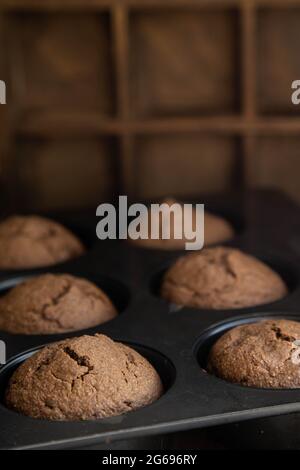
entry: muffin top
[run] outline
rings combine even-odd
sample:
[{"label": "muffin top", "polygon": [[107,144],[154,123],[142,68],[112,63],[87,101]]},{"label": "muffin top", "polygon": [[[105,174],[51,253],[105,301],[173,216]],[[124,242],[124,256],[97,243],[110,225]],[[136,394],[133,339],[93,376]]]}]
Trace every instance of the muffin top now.
[{"label": "muffin top", "polygon": [[266,388],[300,388],[300,349],[299,345],[300,335],[300,323],[295,321],[273,319],[239,326],[227,332],[215,343],[210,352],[208,363],[208,371],[225,380],[247,386]]},{"label": "muffin top", "polygon": [[24,362],[13,374],[8,385],[5,398],[7,406],[18,412],[32,417],[53,420],[81,420],[102,418],[122,414],[149,404],[159,398],[163,391],[162,383],[158,374],[149,362],[137,352],[124,344],[115,342],[103,335],[83,336],[58,342],[45,347]]},{"label": "muffin top", "polygon": [[[151,222],[150,215],[148,220],[149,234],[149,238],[145,240],[143,239],[138,239],[133,241],[134,243],[147,248],[170,250],[180,250],[184,249],[186,243],[196,240],[191,238],[196,228],[196,212],[195,207],[191,207],[186,209],[191,215],[193,222],[193,226],[188,236],[187,237],[183,230],[183,223],[180,217],[176,216],[176,212],[170,219],[170,213],[168,209],[162,210],[162,214],[157,216]],[[234,236],[234,232],[233,228],[229,222],[223,218],[209,212],[205,210],[204,229],[204,242],[205,246],[217,243],[225,242]],[[169,226],[170,234],[170,238],[166,239],[162,238],[162,220]],[[183,204],[172,198],[167,198],[160,203],[170,207],[174,204],[178,204],[183,207]],[[159,229],[159,239],[151,239],[151,223]],[[182,230],[183,237],[180,239],[175,238],[175,229],[176,227]]]},{"label": "muffin top", "polygon": [[94,326],[114,318],[117,314],[115,307],[104,292],[90,281],[80,278],[65,274],[47,274],[32,278],[15,286],[7,294],[0,298],[0,330],[18,334],[46,334],[61,333],[74,330],[78,330]]},{"label": "muffin top", "polygon": [[43,217],[35,216],[11,216],[0,223],[0,269],[19,269],[34,268],[59,263],[80,255],[84,253],[85,250],[80,240],[67,229],[58,223]]},{"label": "muffin top", "polygon": [[164,276],[161,291],[162,297],[175,304],[207,309],[224,309],[249,307],[278,300],[287,294],[287,287],[281,277],[269,267],[257,259],[236,249],[224,247],[215,247],[206,249],[179,258]]}]

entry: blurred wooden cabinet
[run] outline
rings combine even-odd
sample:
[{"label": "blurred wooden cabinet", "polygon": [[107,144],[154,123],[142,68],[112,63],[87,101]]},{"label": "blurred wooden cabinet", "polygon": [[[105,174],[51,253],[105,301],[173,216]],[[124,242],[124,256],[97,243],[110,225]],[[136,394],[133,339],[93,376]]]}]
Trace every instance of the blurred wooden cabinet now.
[{"label": "blurred wooden cabinet", "polygon": [[34,209],[93,205],[124,191],[134,197],[158,197],[167,194],[192,194],[252,185],[275,185],[283,187],[300,199],[298,176],[300,169],[300,108],[291,104],[291,82],[300,78],[300,0],[291,0],[0,0],[0,75],[7,80],[9,101],[5,125],[1,123],[2,176],[6,181],[16,204]]}]

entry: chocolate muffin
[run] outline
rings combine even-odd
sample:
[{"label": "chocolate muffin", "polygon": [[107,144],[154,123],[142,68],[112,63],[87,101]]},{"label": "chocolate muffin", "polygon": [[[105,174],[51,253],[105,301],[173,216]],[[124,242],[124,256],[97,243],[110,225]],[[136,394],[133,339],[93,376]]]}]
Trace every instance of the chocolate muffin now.
[{"label": "chocolate muffin", "polygon": [[0,269],[19,269],[34,268],[51,265],[65,261],[83,254],[85,250],[82,244],[77,237],[64,227],[58,223],[43,217],[35,216],[13,216],[8,218],[0,223]]},{"label": "chocolate muffin", "polygon": [[82,420],[104,418],[122,414],[152,403],[161,396],[163,389],[159,375],[148,361],[133,349],[121,343],[114,342],[106,336],[97,334],[93,336],[83,336],[62,341],[45,347],[24,362],[13,374],[6,390],[5,401],[8,407],[20,413],[36,418],[52,420]]},{"label": "chocolate muffin", "polygon": [[83,329],[103,323],[113,318],[117,315],[116,309],[105,293],[90,281],[65,274],[45,274],[25,281],[11,289],[7,294],[0,298],[0,330],[18,334],[51,334]]},{"label": "chocolate muffin", "polygon": [[225,380],[247,386],[266,388],[300,388],[300,323],[295,321],[273,319],[236,327],[226,333],[215,343],[210,352],[208,363],[208,371]]},{"label": "chocolate muffin", "polygon": [[261,261],[236,249],[225,247],[215,247],[206,249],[179,258],[164,276],[161,289],[161,296],[170,302],[181,305],[205,309],[224,309],[250,307],[275,301],[285,296],[289,290],[279,275]]},{"label": "chocolate muffin", "polygon": [[[196,239],[184,236],[184,231],[182,231],[184,237],[180,239],[175,239],[175,228],[178,223],[181,224],[181,217],[176,221],[176,215],[170,219],[169,215],[169,211],[165,211],[162,215],[157,216],[157,220],[152,221],[154,224],[159,226],[159,231],[160,237],[157,239],[151,239],[151,219],[148,220],[149,230],[149,239],[139,239],[131,241],[135,244],[147,248],[169,250],[184,250],[186,242],[192,242]],[[204,229],[204,244],[206,246],[227,241],[234,237],[234,230],[230,223],[223,218],[209,212],[205,210]],[[162,223],[162,216],[166,223],[170,220],[170,238],[166,239],[162,239],[162,231],[161,227]],[[169,198],[162,201],[161,204],[165,204],[170,207],[174,204],[182,204],[174,199]],[[191,208],[192,217],[194,222],[193,230],[196,230],[196,221],[195,208]]]}]

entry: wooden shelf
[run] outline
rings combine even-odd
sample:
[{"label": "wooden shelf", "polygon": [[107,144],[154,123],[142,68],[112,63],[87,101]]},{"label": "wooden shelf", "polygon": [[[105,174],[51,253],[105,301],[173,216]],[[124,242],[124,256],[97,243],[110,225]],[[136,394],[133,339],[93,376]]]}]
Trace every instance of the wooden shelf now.
[{"label": "wooden shelf", "polygon": [[90,135],[114,135],[116,136],[146,134],[163,134],[207,132],[245,136],[253,136],[263,134],[295,134],[300,133],[300,117],[275,117],[250,119],[229,115],[216,117],[190,118],[177,118],[142,120],[132,120],[124,121],[116,119],[101,120],[97,114],[72,113],[60,114],[51,113],[47,114],[36,113],[32,113],[28,116],[19,117],[16,133],[24,137],[47,138],[57,138],[69,135],[75,135],[79,137]]},{"label": "wooden shelf", "polygon": [[79,137],[81,136],[103,134],[108,134],[112,135],[121,133],[122,127],[122,122],[112,119],[103,120],[97,113],[71,112],[60,113],[52,112],[45,113],[31,111],[33,112],[28,112],[19,117],[17,125],[17,133],[24,136],[33,137],[58,137],[75,134]]},{"label": "wooden shelf", "polygon": [[[207,134],[226,139],[224,159],[229,159],[229,147],[236,148],[235,139],[239,140],[236,162],[242,172],[240,180],[247,186],[250,162],[256,154],[256,141],[262,136],[300,136],[300,111],[291,108],[289,101],[290,69],[296,77],[299,66],[296,43],[292,51],[282,46],[281,59],[285,64],[269,62],[267,68],[259,53],[263,47],[264,57],[273,56],[283,38],[287,38],[287,45],[296,42],[293,35],[299,34],[295,18],[300,19],[300,0],[63,0],[1,0],[0,9],[7,19],[6,50],[8,56],[12,52],[12,60],[5,70],[5,76],[11,77],[13,87],[14,115],[11,134],[24,140],[41,139],[55,140],[111,137],[116,143],[122,185],[120,191],[125,191],[132,196],[136,195],[140,167],[137,163],[152,150],[162,156],[170,138],[185,139],[185,135]],[[275,93],[265,94],[264,80],[273,80]],[[285,15],[281,32],[279,26],[278,16]],[[221,143],[213,152],[223,155]],[[214,146],[205,141],[204,148],[208,150]],[[80,41],[75,29],[80,29]]]}]

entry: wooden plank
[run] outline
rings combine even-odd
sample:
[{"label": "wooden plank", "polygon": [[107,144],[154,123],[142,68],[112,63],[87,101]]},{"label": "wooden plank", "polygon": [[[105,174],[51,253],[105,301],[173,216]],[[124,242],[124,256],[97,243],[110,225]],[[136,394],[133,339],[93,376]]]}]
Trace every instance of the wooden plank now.
[{"label": "wooden plank", "polygon": [[115,158],[114,143],[111,139],[101,138],[76,138],[72,137],[61,140],[49,140],[45,139],[39,140],[18,140],[16,152],[19,156],[19,162],[18,171],[20,175],[20,183],[17,191],[21,195],[23,205],[30,210],[53,209],[90,207],[104,200],[109,200],[114,189]]},{"label": "wooden plank", "polygon": [[241,11],[241,68],[242,90],[242,110],[246,125],[246,133],[243,137],[242,142],[242,151],[239,156],[240,180],[243,187],[249,187],[249,161],[252,157],[253,151],[253,139],[249,133],[251,125],[251,121],[255,121],[256,111],[256,33],[256,12],[253,1],[249,0],[248,2],[243,4]]},{"label": "wooden plank", "polygon": [[9,49],[11,34],[10,24],[5,16],[0,13],[0,78],[4,80],[6,84],[7,94],[7,105],[0,105],[0,174],[1,196],[1,203],[5,205],[0,209],[8,212],[16,206],[17,197],[16,193],[13,189],[17,180],[16,172],[14,167],[15,161],[14,149],[15,141],[15,124],[18,117],[18,113],[13,99],[14,83],[11,78],[10,61],[10,56],[5,52]]},{"label": "wooden plank", "polygon": [[119,189],[121,193],[125,193],[131,197],[134,192],[133,186],[134,176],[133,171],[134,167],[133,144],[133,139],[130,134],[131,130],[127,123],[129,123],[130,113],[129,80],[129,25],[128,10],[122,5],[117,4],[113,7],[111,11],[113,41],[114,47],[115,71],[117,98],[117,115],[120,121],[116,123],[116,128],[120,134],[119,143]]},{"label": "wooden plank", "polygon": [[104,9],[108,9],[112,7],[119,6],[137,8],[146,8],[150,7],[167,8],[189,7],[196,8],[210,7],[219,8],[223,8],[226,6],[238,5],[245,0],[164,0],[164,3],[160,0],[89,0],[88,2],[85,0],[64,0],[64,3],[60,0],[2,0],[1,2],[0,9],[7,10],[27,9],[44,11],[59,10],[82,9],[87,10]]},{"label": "wooden plank", "polygon": [[71,113],[59,113],[61,114],[49,113],[45,114],[39,113],[29,113],[26,119],[22,119],[19,123],[18,133],[23,135],[34,136],[49,136],[54,135],[57,137],[66,135],[74,132],[85,135],[88,134],[111,134],[116,135],[146,133],[163,133],[184,132],[207,131],[230,133],[242,133],[246,131],[246,124],[241,118],[228,116],[227,117],[183,118],[178,118],[123,121],[124,120],[114,119],[101,120],[97,114]]},{"label": "wooden plank", "polygon": [[241,69],[242,85],[242,106],[243,112],[247,119],[252,119],[256,112],[256,54],[255,45],[256,35],[255,18],[256,12],[252,0],[249,0],[243,7],[241,11],[241,31],[242,35],[241,50],[241,63],[242,71]]},{"label": "wooden plank", "polygon": [[[52,0],[1,0],[0,10],[10,11],[19,10],[55,11],[84,10],[88,11],[108,9],[116,5],[121,5],[125,7],[134,8],[174,8],[182,7],[187,8],[213,8],[213,9],[236,6],[241,6],[248,3],[248,0],[159,0],[88,0],[90,1],[82,0]],[[276,8],[299,7],[299,0],[252,0],[254,4],[260,7],[272,7]]]},{"label": "wooden plank", "polygon": [[199,193],[227,190],[232,186],[237,187],[236,172],[236,157],[238,149],[238,140],[233,136],[221,136],[195,133],[191,134],[140,136],[135,140],[136,170],[138,174],[137,185],[137,195],[141,198],[171,196],[184,196]]},{"label": "wooden plank", "polygon": [[25,115],[26,119],[21,119],[18,123],[17,133],[25,136],[48,137],[54,136],[59,137],[74,133],[81,135],[86,135],[105,134],[112,135],[137,134],[148,133],[146,134],[166,133],[205,132],[246,135],[250,134],[295,134],[300,133],[300,118],[278,117],[261,117],[251,121],[243,119],[237,116],[230,116],[194,118],[176,118],[145,120],[133,120],[126,122],[116,119],[111,119],[101,120],[97,114],[71,113],[62,113],[58,114],[52,113],[45,114],[39,113],[31,113],[33,114]]},{"label": "wooden plank", "polygon": [[241,173],[242,185],[244,188],[248,188],[252,186],[253,181],[253,177],[252,170],[253,172],[253,167],[251,162],[255,152],[255,139],[254,135],[248,134],[243,137],[242,142],[242,155],[243,157],[241,163],[242,168],[241,169]]},{"label": "wooden plank", "polygon": [[116,82],[117,98],[117,113],[119,117],[124,119],[128,118],[130,112],[129,95],[129,77],[128,73],[129,59],[129,42],[128,19],[128,11],[119,5],[111,9],[112,29],[114,52],[115,78]]},{"label": "wooden plank", "polygon": [[133,12],[131,16],[130,29],[131,34],[130,77],[132,104],[134,114],[143,118],[169,116],[218,115],[237,112],[239,103],[238,66],[238,15],[235,9],[223,11],[192,11],[185,9],[178,11],[153,11]]},{"label": "wooden plank", "polygon": [[132,135],[128,134],[123,134],[120,140],[120,157],[119,161],[120,169],[120,194],[127,194],[130,199],[134,199],[136,195],[136,164],[134,152],[134,139]]},{"label": "wooden plank", "polygon": [[109,20],[108,14],[90,14],[69,13],[35,14],[27,13],[23,14],[9,15],[12,19],[10,29],[11,40],[9,57],[11,62],[12,78],[14,82],[14,98],[20,109],[31,112],[40,111],[85,112],[86,110],[98,112],[100,117],[113,115],[115,106],[114,99]]},{"label": "wooden plank", "polygon": [[298,10],[288,9],[283,10],[269,9],[263,9],[258,12],[257,31],[257,43],[258,47],[257,60],[257,94],[258,108],[260,113],[271,117],[277,115],[300,116],[300,106],[296,106],[292,103],[291,98],[292,91],[291,86],[292,82],[300,77],[300,56],[299,52],[300,32],[300,1]]},{"label": "wooden plank", "polygon": [[300,140],[299,135],[291,136],[282,135],[272,136],[263,136],[256,139],[254,143],[252,159],[249,162],[249,172],[250,182],[252,186],[266,187],[277,187],[284,191],[299,202],[300,200],[300,192],[299,179],[300,165],[299,150]]}]

